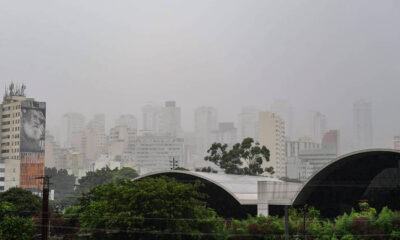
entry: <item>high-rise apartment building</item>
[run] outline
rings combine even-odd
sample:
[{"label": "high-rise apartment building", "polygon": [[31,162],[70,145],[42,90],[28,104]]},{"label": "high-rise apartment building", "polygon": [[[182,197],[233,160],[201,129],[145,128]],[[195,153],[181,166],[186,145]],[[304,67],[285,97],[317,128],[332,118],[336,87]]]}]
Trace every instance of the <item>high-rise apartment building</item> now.
[{"label": "high-rise apartment building", "polygon": [[105,114],[95,114],[92,120],[88,123],[87,128],[90,129],[94,129],[98,132],[104,134],[105,134]]},{"label": "high-rise apartment building", "polygon": [[217,124],[218,114],[216,108],[203,106],[195,109],[195,131],[196,143],[197,147],[196,154],[200,156],[205,156],[207,150],[211,146],[212,140],[211,135],[213,131],[217,130]]},{"label": "high-rise apartment building", "polygon": [[371,103],[367,102],[363,100],[360,100],[353,104],[353,117],[354,123],[353,127],[354,133],[354,146],[356,150],[366,149],[372,147],[373,139],[372,113]]},{"label": "high-rise apartment building", "polygon": [[160,128],[160,133],[177,137],[183,137],[183,134],[181,126],[181,112],[180,107],[177,107],[175,101],[168,101],[164,103],[166,105],[162,108],[161,108],[159,128]]},{"label": "high-rise apartment building", "polygon": [[126,115],[121,115],[115,122],[115,126],[125,126],[132,130],[137,130],[137,120],[135,116],[130,114],[124,114]]},{"label": "high-rise apartment building", "polygon": [[92,162],[96,161],[98,157],[102,154],[106,152],[106,142],[105,135],[104,133],[100,133],[97,129],[93,128],[88,128],[83,132],[82,137],[82,150],[83,164],[85,169],[89,169],[90,166]]},{"label": "high-rise apartment building", "polygon": [[263,164],[263,167],[273,167],[275,172],[273,176],[278,178],[286,176],[286,169],[285,146],[285,127],[284,122],[277,114],[270,112],[259,112],[259,142],[261,146],[265,146],[269,149],[270,153],[270,161]]},{"label": "high-rise apartment building", "polygon": [[135,152],[135,143],[137,134],[136,129],[131,129],[124,125],[120,125],[111,129],[110,132],[108,150],[109,155],[113,157],[118,158],[122,160],[129,160],[133,159],[133,156]]},{"label": "high-rise apartment building", "polygon": [[307,127],[308,133],[307,135],[311,138],[313,142],[320,143],[321,143],[323,137],[326,132],[326,119],[325,115],[317,111],[309,111],[307,115],[307,121],[308,125]]},{"label": "high-rise apartment building", "polygon": [[293,111],[292,107],[290,103],[284,100],[275,100],[271,106],[271,112],[275,113],[276,114],[283,120],[285,127],[285,137],[289,139],[293,139],[294,138],[293,125]]},{"label": "high-rise apartment building", "polygon": [[152,105],[150,104],[146,104],[142,109],[142,115],[143,131],[148,132],[154,133],[158,133],[160,128],[159,124],[160,124],[161,107]]},{"label": "high-rise apartment building", "polygon": [[0,191],[4,191],[11,187],[17,186],[34,191],[38,191],[40,187],[40,181],[36,178],[44,175],[45,161],[45,135],[46,113],[46,104],[43,102],[38,102],[31,98],[25,97],[25,86],[16,86],[12,83],[6,91],[3,102],[0,106],[1,125],[0,140],[1,138],[0,151]]},{"label": "high-rise apartment building", "polygon": [[325,165],[336,158],[338,156],[340,143],[340,134],[339,130],[331,130],[324,134],[321,145],[321,148],[317,149],[304,149],[299,152],[299,158],[302,162],[302,167],[300,170],[301,175],[299,180],[305,180],[313,174],[319,170]]},{"label": "high-rise apartment building", "polygon": [[252,138],[256,141],[258,141],[258,120],[259,111],[257,108],[253,107],[244,107],[238,116],[238,141],[241,142],[244,138],[248,138],[248,137]]},{"label": "high-rise apartment building", "polygon": [[186,167],[183,165],[184,155],[184,142],[183,138],[177,138],[170,135],[161,135],[148,133],[144,133],[143,136],[138,136],[136,141],[135,152],[136,160],[140,169],[138,170],[142,173],[154,171],[166,170],[170,170],[174,167]]},{"label": "high-rise apartment building", "polygon": [[85,128],[85,118],[82,114],[78,113],[67,113],[63,115],[61,123],[60,140],[60,146],[64,148],[70,148],[75,147],[77,146],[73,146],[74,139],[73,141],[73,139],[77,137],[77,135],[81,136],[82,132]]}]

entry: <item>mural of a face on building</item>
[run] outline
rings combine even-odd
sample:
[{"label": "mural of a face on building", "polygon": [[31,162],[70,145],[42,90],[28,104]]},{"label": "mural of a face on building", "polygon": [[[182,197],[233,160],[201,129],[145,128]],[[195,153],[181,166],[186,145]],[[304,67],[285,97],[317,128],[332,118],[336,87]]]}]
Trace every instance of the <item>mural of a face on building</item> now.
[{"label": "mural of a face on building", "polygon": [[44,151],[44,147],[45,125],[45,116],[43,112],[39,109],[22,109],[22,115],[21,122],[22,120],[21,128],[22,126],[21,133],[21,152],[40,152]]}]

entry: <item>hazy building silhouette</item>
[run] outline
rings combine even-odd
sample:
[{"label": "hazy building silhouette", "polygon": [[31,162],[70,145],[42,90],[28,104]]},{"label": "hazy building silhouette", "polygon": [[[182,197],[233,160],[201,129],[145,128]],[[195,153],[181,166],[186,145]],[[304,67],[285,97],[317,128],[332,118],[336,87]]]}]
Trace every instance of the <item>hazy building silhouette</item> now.
[{"label": "hazy building silhouette", "polygon": [[238,135],[237,140],[241,142],[244,138],[248,138],[248,137],[252,138],[256,141],[258,141],[258,120],[259,111],[257,108],[251,107],[243,107],[241,111],[238,116]]},{"label": "hazy building silhouette", "polygon": [[211,145],[212,141],[211,134],[213,131],[217,130],[217,125],[218,113],[215,108],[211,107],[202,106],[195,109],[195,132],[197,149],[196,154],[200,156],[205,156],[207,150]]},{"label": "hazy building silhouette", "polygon": [[159,125],[161,134],[165,134],[177,137],[183,137],[183,135],[181,125],[181,111],[180,107],[177,107],[175,101],[166,101],[164,107],[159,110],[161,110],[160,115],[160,123]]},{"label": "hazy building silhouette", "polygon": [[121,115],[115,122],[115,126],[125,126],[132,130],[137,130],[137,119],[134,115],[130,114],[123,114],[125,115]]},{"label": "hazy building silhouette", "polygon": [[367,102],[363,100],[358,100],[360,101],[355,102],[353,106],[353,117],[354,123],[353,127],[354,133],[354,146],[356,150],[363,149],[372,148],[373,138],[372,113],[371,103]]},{"label": "hazy building silhouette", "polygon": [[60,141],[60,146],[64,148],[69,148],[73,147],[73,140],[76,136],[77,135],[82,133],[82,132],[85,128],[85,118],[82,114],[78,113],[67,113],[63,115],[61,122],[61,127],[60,136],[59,143]]},{"label": "hazy building silhouette", "polygon": [[312,141],[317,143],[321,143],[323,137],[326,132],[326,116],[318,111],[309,111],[307,115],[307,136],[309,136],[312,140]]},{"label": "hazy building silhouette", "polygon": [[235,144],[237,143],[237,130],[235,127],[233,122],[223,122],[218,124],[218,130],[214,131],[212,131],[211,138],[212,138],[212,142],[222,143],[228,145],[228,148],[230,148]]},{"label": "hazy building silhouette", "polygon": [[87,127],[89,129],[94,129],[98,132],[104,134],[105,134],[105,114],[95,114],[92,119],[88,124]]},{"label": "hazy building silhouette", "polygon": [[160,123],[161,107],[150,104],[148,104],[143,107],[142,108],[142,130],[148,132],[159,133]]}]

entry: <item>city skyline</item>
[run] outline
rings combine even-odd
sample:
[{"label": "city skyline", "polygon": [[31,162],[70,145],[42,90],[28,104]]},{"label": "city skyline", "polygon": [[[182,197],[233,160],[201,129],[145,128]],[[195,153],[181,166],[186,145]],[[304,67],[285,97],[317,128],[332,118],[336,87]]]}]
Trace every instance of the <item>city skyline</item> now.
[{"label": "city skyline", "polygon": [[[219,122],[236,121],[238,113],[242,107],[255,106],[261,110],[267,110],[275,100],[284,99],[293,105],[294,124],[303,118],[302,113],[312,110],[321,112],[326,116],[330,129],[340,129],[346,145],[352,145],[352,104],[361,98],[373,103],[374,146],[391,146],[391,139],[400,133],[397,90],[400,86],[396,54],[400,48],[400,31],[395,23],[400,22],[399,4],[388,1],[378,3],[361,1],[321,1],[312,5],[306,1],[295,3],[280,2],[238,1],[203,1],[190,4],[184,1],[155,5],[149,2],[128,2],[117,4],[90,0],[82,3],[71,1],[48,4],[42,1],[25,2],[23,9],[15,2],[1,3],[0,14],[5,20],[0,22],[1,35],[0,84],[4,85],[12,81],[23,82],[29,86],[29,95],[42,97],[48,104],[48,125],[50,129],[57,125],[62,115],[68,112],[81,112],[88,118],[97,113],[106,113],[109,124],[122,114],[133,114],[140,118],[140,108],[150,101],[160,106],[167,100],[175,100],[181,108],[183,129],[187,131],[194,128],[194,108],[202,106],[212,106],[219,110]],[[368,25],[372,16],[375,22]]]}]

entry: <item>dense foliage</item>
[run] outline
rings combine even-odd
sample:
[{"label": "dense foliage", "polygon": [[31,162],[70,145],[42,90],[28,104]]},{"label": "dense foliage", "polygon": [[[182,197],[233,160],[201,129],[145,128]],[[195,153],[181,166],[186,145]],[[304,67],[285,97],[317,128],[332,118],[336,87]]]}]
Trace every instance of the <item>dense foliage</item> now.
[{"label": "dense foliage", "polygon": [[260,146],[259,143],[254,143],[254,140],[251,138],[246,138],[240,143],[236,143],[229,151],[227,144],[217,143],[213,143],[211,147],[206,151],[209,155],[205,157],[205,160],[210,161],[214,163],[222,169],[224,169],[226,174],[254,175],[260,175],[266,172],[271,174],[275,173],[272,167],[262,168],[263,163],[269,161],[270,153],[268,149],[264,146]]},{"label": "dense foliage", "polygon": [[78,180],[79,184],[77,187],[77,193],[85,193],[95,186],[111,183],[115,183],[122,179],[132,179],[138,176],[138,173],[134,169],[125,167],[120,169],[117,168],[113,169],[107,167],[92,172],[88,172],[85,176]]},{"label": "dense foliage", "polygon": [[96,186],[111,183],[115,183],[122,179],[132,179],[138,176],[138,173],[134,169],[126,167],[119,169],[118,168],[112,169],[108,167],[98,170],[89,172],[77,182],[80,184],[76,186],[74,191],[55,203],[55,209],[63,210],[67,207],[75,205],[77,203],[77,199],[84,193],[88,192],[92,188]]},{"label": "dense foliage", "polygon": [[41,198],[33,194],[29,191],[25,190],[21,188],[11,188],[5,192],[1,193],[0,194],[0,202],[8,202],[14,205],[15,207],[16,215],[22,217],[31,217],[39,214],[41,210],[42,205],[41,202]]},{"label": "dense foliage", "polygon": [[[393,211],[385,207],[378,215],[374,208],[369,207],[368,203],[360,203],[360,207],[359,211],[354,210],[349,214],[345,214],[334,219],[333,221],[321,219],[318,211],[312,208],[308,209],[304,214],[303,209],[291,209],[289,219],[289,227],[290,239],[305,239],[305,237],[309,240],[353,240],[376,239],[400,239],[400,212]],[[272,239],[283,240],[285,231],[284,219],[272,216],[268,217],[260,216],[241,221],[235,220],[228,224],[227,229],[230,240],[245,240]]]},{"label": "dense foliage", "polygon": [[57,200],[61,200],[65,198],[67,196],[73,193],[75,185],[76,177],[73,175],[68,174],[67,170],[63,169],[56,170],[58,169],[55,168],[45,168],[45,175],[50,177],[52,185],[51,184],[51,189],[55,189],[54,195],[54,199]]},{"label": "dense foliage", "polygon": [[159,178],[157,179],[149,179],[138,181],[121,180],[117,183],[112,183],[105,185],[95,187],[88,193],[83,196],[80,200],[79,220],[82,227],[82,231],[94,231],[103,229],[118,231],[110,238],[116,238],[115,234],[119,234],[118,239],[129,239],[133,238],[146,239],[210,239],[211,234],[216,234],[219,225],[222,225],[222,221],[217,216],[214,210],[207,208],[204,200],[206,196],[197,190],[201,187],[200,183],[190,184],[179,183],[172,179],[166,178]]},{"label": "dense foliage", "polygon": [[26,240],[31,239],[31,235],[33,231],[35,226],[32,218],[27,218],[18,216],[18,212],[17,207],[11,203],[4,201],[0,201],[0,240]]}]

